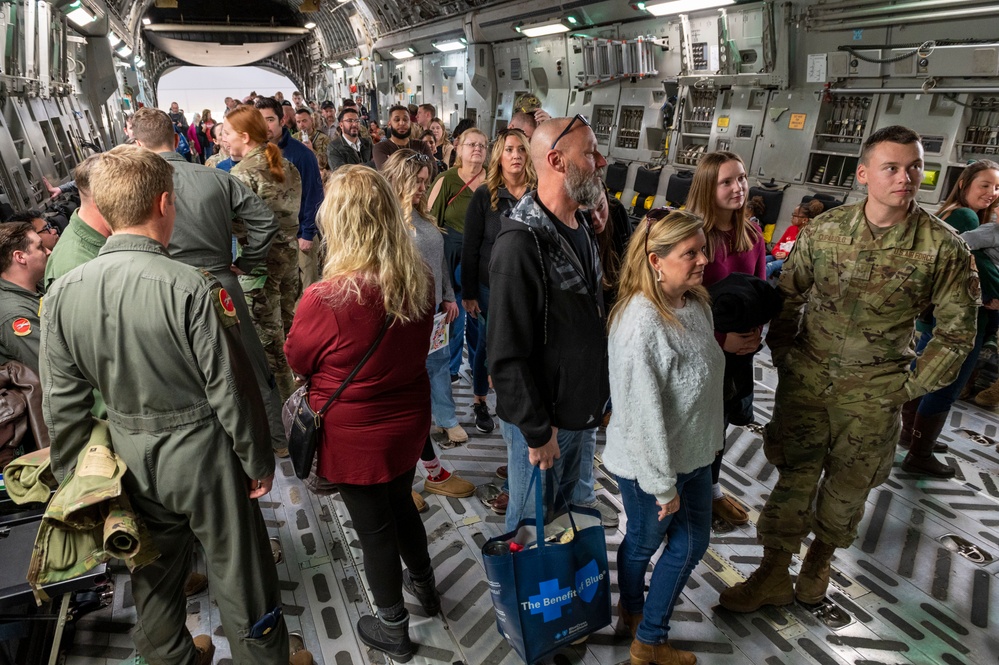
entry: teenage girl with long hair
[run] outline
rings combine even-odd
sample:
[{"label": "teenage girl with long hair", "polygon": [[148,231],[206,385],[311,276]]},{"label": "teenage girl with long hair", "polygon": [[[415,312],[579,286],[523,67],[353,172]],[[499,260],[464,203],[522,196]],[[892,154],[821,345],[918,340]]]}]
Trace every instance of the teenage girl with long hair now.
[{"label": "teenage girl with long hair", "polygon": [[[696,169],[687,201],[687,210],[703,218],[709,263],[704,270],[704,286],[709,287],[734,272],[743,273],[766,279],[765,245],[762,232],[757,226],[746,219],[745,210],[749,188],[745,164],[739,156],[730,152],[720,151],[705,155]],[[748,522],[748,512],[734,500],[722,492],[719,483],[722,455],[720,450],[712,467],[713,495],[713,515],[732,525],[742,525]],[[755,354],[760,345],[761,330],[745,334],[716,332],[716,338],[727,355],[727,363],[733,362],[731,357]],[[740,424],[747,424],[751,419],[752,392],[747,395],[726,396],[725,423],[734,420]],[[741,371],[752,371],[751,363],[738,363]],[[752,377],[739,384],[752,386]]]}]

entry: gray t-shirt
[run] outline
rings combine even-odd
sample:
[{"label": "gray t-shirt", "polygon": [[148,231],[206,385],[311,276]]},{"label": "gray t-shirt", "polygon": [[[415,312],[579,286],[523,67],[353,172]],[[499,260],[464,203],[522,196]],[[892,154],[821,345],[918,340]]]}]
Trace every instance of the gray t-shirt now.
[{"label": "gray t-shirt", "polygon": [[435,285],[435,307],[439,308],[442,301],[455,302],[455,297],[449,276],[449,270],[445,259],[443,234],[436,225],[420,215],[414,209],[412,217],[413,230],[415,243],[421,255],[432,271]]}]

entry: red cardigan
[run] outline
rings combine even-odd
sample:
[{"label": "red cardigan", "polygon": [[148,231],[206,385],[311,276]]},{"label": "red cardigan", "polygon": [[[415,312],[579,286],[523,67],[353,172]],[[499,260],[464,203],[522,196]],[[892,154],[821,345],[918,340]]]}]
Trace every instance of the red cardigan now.
[{"label": "red cardigan", "polygon": [[[416,466],[431,426],[430,387],[426,366],[433,320],[432,305],[424,317],[408,324],[394,323],[386,332],[377,350],[325,414],[323,424],[323,438],[318,453],[318,474],[331,482],[364,485],[388,482]],[[285,346],[288,363],[294,372],[310,378],[309,404],[318,411],[367,352],[383,324],[385,315],[380,289],[370,287],[362,291],[364,305],[352,299],[334,309],[321,297],[333,288],[328,282],[317,282],[306,290],[299,304]]]}]

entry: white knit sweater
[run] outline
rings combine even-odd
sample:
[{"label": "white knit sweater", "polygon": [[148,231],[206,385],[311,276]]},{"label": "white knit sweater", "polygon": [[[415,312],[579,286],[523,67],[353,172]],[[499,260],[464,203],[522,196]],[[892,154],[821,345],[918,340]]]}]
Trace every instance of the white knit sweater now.
[{"label": "white knit sweater", "polygon": [[644,491],[655,496],[661,504],[675,498],[677,473],[688,473],[711,463],[723,442],[723,382],[725,357],[714,336],[712,315],[708,307],[691,300],[675,313],[682,327],[667,324],[647,297],[635,295],[615,320],[609,335],[609,369],[613,414],[607,430],[607,442],[603,458],[606,468],[618,476],[636,480]]}]

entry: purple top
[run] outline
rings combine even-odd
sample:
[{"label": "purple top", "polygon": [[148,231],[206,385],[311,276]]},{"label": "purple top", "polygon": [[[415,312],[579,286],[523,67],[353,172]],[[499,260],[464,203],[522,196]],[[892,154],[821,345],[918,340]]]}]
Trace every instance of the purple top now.
[{"label": "purple top", "polygon": [[[754,275],[761,279],[766,279],[766,259],[765,242],[761,233],[757,234],[756,240],[752,248],[748,251],[729,254],[729,250],[732,245],[732,238],[733,232],[718,232],[726,241],[715,244],[714,253],[714,260],[705,267],[703,278],[703,286],[708,287],[720,281],[732,273],[741,273]],[[715,331],[715,336],[719,345],[724,346],[726,334]]]},{"label": "purple top", "polygon": [[757,235],[756,241],[749,251],[730,254],[732,232],[721,232],[718,234],[726,238],[725,242],[717,243],[714,249],[714,260],[705,267],[703,279],[703,286],[708,287],[723,279],[732,273],[742,273],[754,275],[761,279],[766,279],[765,242],[761,234]]}]

